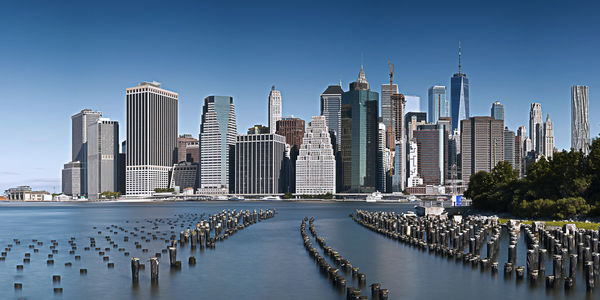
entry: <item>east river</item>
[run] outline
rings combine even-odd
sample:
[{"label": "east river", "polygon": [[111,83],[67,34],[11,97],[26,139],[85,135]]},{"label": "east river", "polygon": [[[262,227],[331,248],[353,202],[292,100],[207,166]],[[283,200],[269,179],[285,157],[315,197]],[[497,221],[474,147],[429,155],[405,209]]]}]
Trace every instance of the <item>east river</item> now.
[{"label": "east river", "polygon": [[[362,291],[362,295],[371,295],[369,285],[376,282],[389,290],[389,299],[582,299],[600,299],[600,287],[588,293],[580,271],[574,289],[566,292],[561,284],[549,291],[540,277],[537,285],[531,285],[527,280],[517,281],[515,275],[505,279],[502,268],[507,259],[508,234],[502,234],[499,258],[500,269],[497,274],[409,246],[371,231],[354,222],[348,215],[357,210],[406,212],[414,209],[414,204],[376,204],[360,202],[347,203],[237,202],[219,202],[113,203],[4,203],[0,204],[0,249],[8,253],[0,264],[0,299],[298,299],[346,299],[345,293],[334,287],[305,250],[300,232],[300,224],[304,217],[315,217],[314,225],[320,237],[366,275],[366,285]],[[181,269],[170,268],[168,253],[162,253],[159,264],[159,281],[151,284],[149,259],[167,247],[164,234],[174,231],[178,238],[185,218],[216,213],[225,210],[275,209],[277,213],[275,217],[252,225],[217,243],[214,249],[192,249],[189,245],[178,248],[177,257],[182,263]],[[141,270],[138,284],[132,282],[130,257],[139,257],[145,268]],[[525,244],[522,233],[518,245],[517,265],[525,265]],[[140,240],[130,235],[134,231],[140,236],[152,232],[159,232],[159,239]],[[358,286],[351,274],[340,271],[348,278],[347,286]],[[83,250],[90,243],[90,238],[94,238],[98,249]],[[188,265],[190,255],[196,258],[196,265]],[[125,250],[120,252],[105,236]],[[29,262],[24,263],[25,254],[29,252]],[[53,275],[61,276],[60,281],[53,281]],[[54,263],[48,265],[49,253]],[[79,274],[84,267],[88,274]],[[167,222],[178,225],[173,229]],[[15,283],[22,284],[21,288],[15,288]],[[63,292],[54,292],[58,286]],[[137,241],[142,248],[134,247]],[[114,268],[106,267],[113,262]]]}]

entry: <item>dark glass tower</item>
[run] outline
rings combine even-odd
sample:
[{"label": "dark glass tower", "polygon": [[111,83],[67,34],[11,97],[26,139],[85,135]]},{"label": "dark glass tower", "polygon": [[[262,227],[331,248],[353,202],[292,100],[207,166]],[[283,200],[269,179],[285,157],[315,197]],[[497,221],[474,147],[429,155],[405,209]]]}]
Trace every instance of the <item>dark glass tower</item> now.
[{"label": "dark glass tower", "polygon": [[459,66],[458,73],[454,74],[451,80],[451,106],[452,128],[453,130],[460,126],[460,121],[466,119],[470,118],[469,105],[469,82],[466,74],[461,72],[461,48],[459,43]]},{"label": "dark glass tower", "polygon": [[371,92],[362,67],[361,68],[358,80],[350,84],[350,90],[342,94],[341,123],[341,132],[342,180],[342,192],[375,192],[377,184],[377,162],[378,140],[378,104],[379,94],[376,92]]}]

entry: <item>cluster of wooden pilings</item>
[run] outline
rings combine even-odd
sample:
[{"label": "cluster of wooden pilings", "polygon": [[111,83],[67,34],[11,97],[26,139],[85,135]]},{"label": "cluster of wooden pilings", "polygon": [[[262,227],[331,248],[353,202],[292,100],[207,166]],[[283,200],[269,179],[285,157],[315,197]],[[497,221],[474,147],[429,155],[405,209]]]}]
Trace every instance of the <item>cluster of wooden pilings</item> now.
[{"label": "cluster of wooden pilings", "polygon": [[[80,276],[87,276],[90,264],[99,262],[105,265],[108,270],[127,266],[115,265],[115,261],[122,261],[116,258],[117,252],[126,257],[131,257],[131,271],[133,282],[138,283],[140,271],[145,269],[145,262],[150,262],[150,277],[153,283],[158,282],[159,258],[164,254],[169,253],[169,265],[176,269],[181,267],[181,262],[177,260],[177,247],[181,248],[189,246],[193,250],[214,249],[217,242],[223,241],[237,232],[251,225],[275,216],[276,212],[270,209],[262,210],[223,210],[222,212],[207,216],[203,213],[189,213],[177,215],[173,218],[160,218],[131,221],[125,220],[126,225],[94,226],[93,233],[87,233],[82,237],[77,238],[73,235],[66,243],[55,240],[32,239],[27,241],[22,241],[16,238],[4,248],[0,255],[0,263],[5,263],[10,255],[22,255],[22,261],[16,264],[17,273],[27,272],[29,264],[42,263],[57,271],[49,279],[53,284],[54,293],[63,293],[60,271],[56,270],[59,262],[64,264],[63,272],[68,272],[73,268],[78,269]],[[18,291],[25,289],[23,282],[14,281],[14,289]],[[193,255],[188,258],[189,265],[194,265],[197,258]],[[95,255],[83,254],[87,252],[97,252],[98,261],[94,259]],[[168,246],[162,249],[160,245],[161,239]],[[179,228],[179,240],[176,233]],[[147,258],[141,259],[147,253]],[[83,244],[82,248],[79,243]]]},{"label": "cluster of wooden pilings", "polygon": [[[484,271],[489,269],[493,273],[498,273],[498,258],[501,236],[505,231],[509,235],[508,258],[504,266],[504,275],[510,277],[514,273],[518,280],[523,280],[526,274],[530,283],[535,285],[539,278],[545,278],[546,288],[554,288],[563,283],[566,290],[574,287],[577,270],[582,269],[587,290],[593,289],[598,278],[600,261],[598,231],[579,229],[572,223],[561,228],[545,229],[545,222],[535,222],[531,225],[512,220],[502,226],[496,217],[471,216],[467,217],[457,216],[449,220],[446,216],[436,216],[418,217],[413,214],[397,214],[393,212],[372,212],[358,210],[350,217],[357,223],[373,231],[398,241],[441,256],[462,261]],[[521,232],[523,232],[527,250],[525,266],[517,264],[517,243]],[[552,260],[552,274],[545,276],[547,258]],[[480,251],[486,246],[485,258]]]},{"label": "cluster of wooden pilings", "polygon": [[[314,218],[305,217],[302,221],[300,229],[301,235],[303,239],[305,248],[309,254],[314,260],[321,270],[328,278],[334,286],[342,290],[346,289],[346,298],[350,300],[369,299],[367,295],[361,295],[361,288],[365,286],[366,282],[366,275],[359,272],[358,266],[353,266],[349,260],[342,257],[340,253],[331,247],[326,245],[324,238],[318,235],[314,226]],[[309,236],[306,232],[306,221],[309,221],[309,231],[325,254],[333,261],[335,266],[339,267],[343,272],[352,274],[352,279],[357,280],[358,286],[357,288],[350,286],[346,287],[347,282],[345,276],[340,273],[339,269],[328,263],[325,257],[320,255],[318,250],[312,244]],[[374,283],[370,285],[372,298],[373,299],[383,300],[388,299],[389,289],[382,289],[380,283]]]}]

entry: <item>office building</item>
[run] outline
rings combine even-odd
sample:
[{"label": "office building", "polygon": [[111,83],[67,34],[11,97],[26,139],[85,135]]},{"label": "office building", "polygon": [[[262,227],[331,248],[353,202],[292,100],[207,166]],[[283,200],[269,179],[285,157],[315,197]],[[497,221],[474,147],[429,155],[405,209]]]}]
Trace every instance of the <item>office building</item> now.
[{"label": "office building", "polygon": [[282,115],[282,103],[281,92],[275,89],[275,86],[273,86],[269,94],[268,103],[268,117],[269,127],[270,133],[274,134],[276,131],[276,122],[281,119]]},{"label": "office building", "polygon": [[382,121],[378,125],[378,136],[379,134],[378,143],[378,149],[377,156],[378,160],[377,181],[377,190],[381,192],[387,192],[387,178],[391,169],[390,160],[389,156],[391,152],[389,150],[386,146],[386,126]]},{"label": "office building", "polygon": [[405,118],[406,126],[405,124],[406,131],[406,135],[409,141],[413,139],[413,133],[417,128],[418,125],[421,125],[426,124],[427,115],[423,112],[409,112],[405,114]]},{"label": "office building", "polygon": [[393,109],[392,98],[391,100],[393,94],[399,94],[398,87],[396,84],[392,84],[390,88],[390,84],[381,84],[381,114],[382,120],[387,130],[390,126],[394,126],[392,121],[393,115]]},{"label": "office building", "polygon": [[530,108],[529,127],[529,137],[531,140],[532,146],[532,150],[538,153],[542,153],[542,143],[541,141],[543,132],[542,116],[541,103],[532,103]]},{"label": "office building", "polygon": [[199,157],[199,140],[195,138],[190,134],[183,134],[178,137],[178,157],[177,162],[193,162],[198,163],[200,162]]},{"label": "office building", "polygon": [[571,90],[571,148],[577,151],[581,151],[585,155],[589,155],[590,141],[589,107],[589,86],[582,86],[574,85]]},{"label": "office building", "polygon": [[371,92],[362,66],[357,81],[350,84],[350,90],[346,92],[342,95],[341,129],[341,146],[342,168],[343,176],[342,180],[343,188],[342,192],[374,192],[377,187],[377,159],[378,137],[378,92]]},{"label": "office building", "polygon": [[428,116],[428,120],[430,123],[434,123],[438,121],[442,117],[450,117],[450,106],[447,100],[446,95],[446,86],[441,86],[437,85],[429,88],[428,91],[428,108],[427,112]]},{"label": "office building", "polygon": [[285,137],[286,143],[289,147],[289,153],[288,158],[290,159],[285,160],[283,176],[282,180],[283,184],[283,188],[282,192],[287,193],[294,193],[296,188],[295,186],[296,180],[295,181],[296,173],[296,160],[299,153],[299,148],[302,143],[305,132],[305,121],[299,118],[295,118],[293,117],[286,117],[276,122],[276,133]]},{"label": "office building", "polygon": [[405,113],[412,112],[424,112],[422,107],[421,104],[421,100],[419,96],[413,95],[404,95],[405,101]]},{"label": "office building", "polygon": [[167,188],[169,184],[169,173],[177,158],[178,116],[178,94],[161,88],[161,84],[157,82],[143,82],[137,86],[126,89],[127,144],[126,163],[126,195],[151,195],[156,188]]},{"label": "office building", "polygon": [[553,124],[550,119],[549,114],[547,114],[547,116],[546,120],[543,125],[543,151],[541,154],[546,157],[547,161],[548,160],[552,159],[554,151],[554,139]]},{"label": "office building", "polygon": [[409,163],[409,169],[408,167],[409,175],[407,185],[407,187],[415,187],[423,185],[423,179],[419,177],[418,168],[418,145],[416,141],[409,141],[409,153],[408,157]]},{"label": "office building", "polygon": [[[523,167],[524,153],[523,155],[524,148],[522,147],[523,143],[523,137],[518,135],[515,136],[515,140],[514,165],[514,169],[518,171],[519,173],[519,178],[522,178],[524,173]],[[505,153],[505,155],[510,155],[510,153]]]},{"label": "office building", "polygon": [[491,109],[491,117],[495,119],[502,120],[504,120],[504,113],[505,115],[504,105],[502,104],[498,101],[497,101],[493,103]]},{"label": "office building", "polygon": [[445,177],[447,173],[447,159],[448,133],[445,131],[443,126],[436,124],[417,125],[417,130],[414,131],[414,139],[417,144],[418,172],[419,176],[423,180],[423,184],[428,185],[443,185]]},{"label": "office building", "polygon": [[[393,132],[394,140],[388,140],[388,145],[393,144],[394,150],[392,163],[394,167],[392,173],[391,192],[403,192],[406,186],[406,129],[404,117],[405,116],[406,100],[404,94],[393,94],[391,97],[393,114],[392,116]],[[388,139],[393,135],[388,133],[387,135]]]},{"label": "office building", "polygon": [[[327,128],[333,133],[335,141],[339,141],[339,135],[341,131],[341,105],[343,90],[340,82],[340,85],[332,85],[328,86],[326,90],[321,94],[320,99],[320,114],[326,118],[327,124]],[[333,145],[335,150],[337,147],[337,145]]]},{"label": "office building", "polygon": [[208,191],[213,191],[221,189],[228,192],[232,183],[230,179],[230,159],[233,155],[236,139],[237,129],[235,112],[235,108],[232,97],[226,96],[209,96],[204,99],[202,118],[199,141],[200,143],[200,193],[204,193]]},{"label": "office building", "polygon": [[95,123],[88,126],[88,145],[87,172],[88,194],[88,199],[93,200],[98,199],[101,192],[117,192],[122,189],[119,185],[119,126],[118,122],[102,118]]},{"label": "office building", "polygon": [[235,162],[234,177],[235,181],[234,190],[236,194],[278,194],[281,190],[281,174],[286,148],[285,137],[275,134],[250,134],[246,135],[238,135],[235,147]]},{"label": "office building", "polygon": [[460,127],[461,121],[470,118],[469,90],[469,81],[466,74],[462,73],[461,66],[461,62],[462,50],[459,43],[459,58],[458,73],[455,73],[451,79],[451,114],[452,118],[453,130],[458,128],[460,133],[461,131]]},{"label": "office building", "polygon": [[327,116],[313,116],[307,127],[296,163],[296,194],[315,194],[336,193],[336,160],[331,142],[330,131],[327,126],[328,121]]},{"label": "office building", "polygon": [[[175,189],[175,187],[178,187],[180,192],[187,188],[190,188],[195,191],[198,185],[198,181],[199,163],[184,162],[186,161],[174,164],[170,181],[169,187]],[[215,189],[212,194],[224,193],[228,193],[228,190],[223,191],[222,189]]]},{"label": "office building", "polygon": [[504,132],[504,151],[505,155],[504,160],[510,163],[512,167],[516,170],[518,170],[514,154],[516,150],[514,149],[518,146],[516,145],[515,144],[515,132],[508,129],[508,127],[505,127]]},{"label": "office building", "polygon": [[62,171],[62,193],[69,196],[78,197],[84,196],[82,189],[82,182],[83,182],[81,178],[82,174],[82,167],[80,161],[74,161],[64,164]]},{"label": "office building", "polygon": [[479,171],[483,171],[490,172],[497,163],[504,160],[504,121],[484,116],[477,116],[461,121],[461,161],[462,179],[465,185],[468,184],[471,175]]}]

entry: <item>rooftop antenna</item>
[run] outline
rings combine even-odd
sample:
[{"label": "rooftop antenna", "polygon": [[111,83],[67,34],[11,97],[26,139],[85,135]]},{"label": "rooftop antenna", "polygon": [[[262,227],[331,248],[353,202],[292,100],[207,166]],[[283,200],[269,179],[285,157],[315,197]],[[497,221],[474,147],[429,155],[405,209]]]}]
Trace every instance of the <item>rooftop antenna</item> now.
[{"label": "rooftop antenna", "polygon": [[458,53],[459,57],[458,72],[460,75],[461,73],[461,53],[462,55],[461,51],[462,47],[461,49],[461,43],[459,40],[459,49]]},{"label": "rooftop antenna", "polygon": [[388,60],[389,73],[390,85],[389,84],[390,91],[389,108],[390,113],[389,117],[390,117],[389,121],[388,132],[388,148],[393,149],[394,142],[395,138],[393,131],[393,129],[394,131],[392,119],[393,121],[393,111],[391,108],[393,107],[392,98],[393,93],[394,95],[393,84],[394,70],[394,66],[395,65],[391,64],[389,57]]}]

